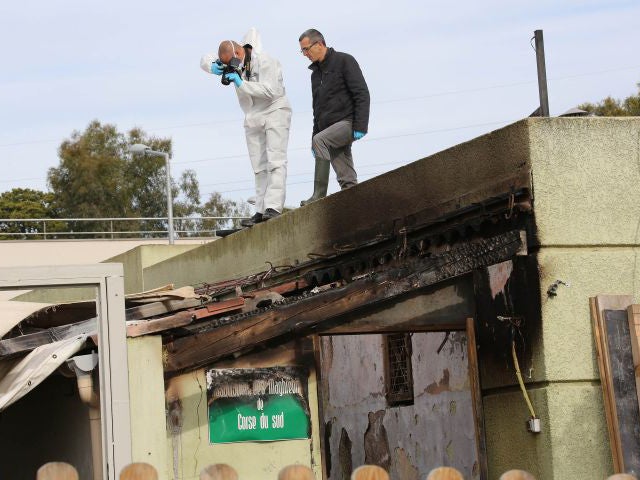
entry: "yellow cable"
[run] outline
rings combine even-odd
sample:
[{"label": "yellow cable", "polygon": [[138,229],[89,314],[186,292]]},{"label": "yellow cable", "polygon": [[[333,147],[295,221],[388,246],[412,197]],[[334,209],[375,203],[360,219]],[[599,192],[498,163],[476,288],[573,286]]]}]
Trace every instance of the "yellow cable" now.
[{"label": "yellow cable", "polygon": [[528,407],[531,413],[532,418],[537,418],[525,387],[520,370],[515,347],[515,340],[512,343],[512,354],[517,377],[519,382],[520,387]]}]

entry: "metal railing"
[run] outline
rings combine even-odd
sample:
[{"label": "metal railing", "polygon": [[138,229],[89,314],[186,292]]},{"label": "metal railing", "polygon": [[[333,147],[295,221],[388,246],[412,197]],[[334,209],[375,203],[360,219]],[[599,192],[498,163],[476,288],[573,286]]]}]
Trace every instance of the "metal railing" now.
[{"label": "metal railing", "polygon": [[[0,219],[0,239],[24,238],[60,239],[66,238],[168,238],[168,217],[108,217],[106,218],[8,218]],[[199,216],[197,217],[174,217],[174,232],[177,238],[211,237],[239,227],[239,221],[248,217],[236,216]],[[126,228],[129,224],[134,228]]]}]

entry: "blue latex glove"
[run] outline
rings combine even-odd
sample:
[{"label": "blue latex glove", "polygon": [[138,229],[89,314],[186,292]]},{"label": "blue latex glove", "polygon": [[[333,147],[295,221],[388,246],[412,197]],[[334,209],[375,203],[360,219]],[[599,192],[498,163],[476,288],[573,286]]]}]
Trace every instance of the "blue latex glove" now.
[{"label": "blue latex glove", "polygon": [[356,141],[364,137],[366,134],[365,132],[357,131],[353,131],[353,137],[354,141]]},{"label": "blue latex glove", "polygon": [[225,74],[225,78],[228,80],[233,82],[236,86],[236,87],[240,87],[242,84],[242,80],[238,74],[234,72],[235,73],[229,73]]},{"label": "blue latex glove", "polygon": [[213,62],[211,66],[211,73],[215,74],[216,75],[222,75],[223,71],[223,65],[217,62]]},{"label": "blue latex glove", "polygon": [[312,148],[311,147],[311,152],[314,158],[316,157],[316,154],[314,149]]}]

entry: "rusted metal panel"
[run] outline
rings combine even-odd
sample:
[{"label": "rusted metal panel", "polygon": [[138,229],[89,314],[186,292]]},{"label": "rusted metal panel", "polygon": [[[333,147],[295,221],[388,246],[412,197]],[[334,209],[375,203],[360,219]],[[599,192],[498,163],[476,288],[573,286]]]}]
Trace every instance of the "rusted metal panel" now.
[{"label": "rusted metal panel", "polygon": [[417,479],[425,478],[431,468],[441,465],[455,466],[469,479],[479,479],[472,400],[469,381],[467,341],[465,332],[451,332],[443,348],[437,353],[445,337],[445,333],[413,333],[412,338],[412,362],[414,386],[414,405],[388,407],[385,396],[383,335],[326,336],[321,338],[322,383],[321,387],[325,428],[325,451],[328,479],[347,479],[351,468],[368,462],[380,464],[389,470],[392,478]]}]

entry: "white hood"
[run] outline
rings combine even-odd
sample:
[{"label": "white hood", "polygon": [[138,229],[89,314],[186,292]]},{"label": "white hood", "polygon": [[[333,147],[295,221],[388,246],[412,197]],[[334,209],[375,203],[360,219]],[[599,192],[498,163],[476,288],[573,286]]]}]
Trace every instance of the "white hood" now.
[{"label": "white hood", "polygon": [[252,27],[245,35],[242,40],[241,46],[243,46],[248,44],[252,46],[254,52],[259,54],[262,50],[262,46],[261,42],[260,35],[256,28]]}]

